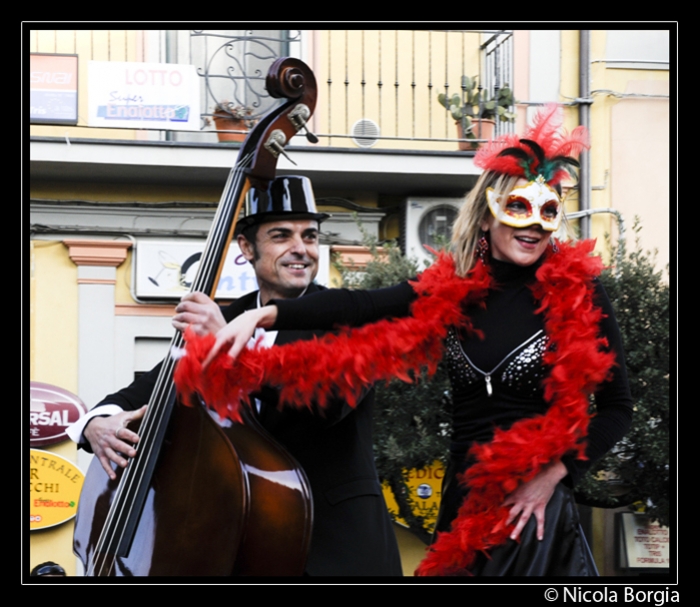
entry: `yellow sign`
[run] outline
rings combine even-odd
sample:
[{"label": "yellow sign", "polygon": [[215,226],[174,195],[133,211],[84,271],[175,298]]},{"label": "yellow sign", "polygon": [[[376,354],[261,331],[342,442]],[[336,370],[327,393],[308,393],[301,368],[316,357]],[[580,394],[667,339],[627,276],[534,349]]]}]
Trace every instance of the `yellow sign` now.
[{"label": "yellow sign", "polygon": [[30,530],[43,529],[61,524],[69,520],[75,515],[84,478],[84,474],[80,471],[74,463],[52,452],[34,449],[30,449],[30,482],[29,486],[30,498]]},{"label": "yellow sign", "polygon": [[[408,478],[407,484],[409,493],[409,502],[412,507],[413,516],[420,516],[424,518],[426,531],[432,532],[435,525],[440,503],[442,482],[445,472],[444,465],[437,460],[433,465],[422,469],[412,469],[407,472]],[[385,482],[383,489],[388,509],[397,523],[406,525],[406,521],[397,515],[398,506],[391,490]]]}]

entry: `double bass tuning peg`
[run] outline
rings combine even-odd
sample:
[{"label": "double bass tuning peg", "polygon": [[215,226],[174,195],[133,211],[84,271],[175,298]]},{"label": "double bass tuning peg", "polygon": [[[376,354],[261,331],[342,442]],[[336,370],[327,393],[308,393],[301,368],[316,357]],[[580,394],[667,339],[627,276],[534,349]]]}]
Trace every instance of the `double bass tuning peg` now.
[{"label": "double bass tuning peg", "polygon": [[288,115],[289,120],[291,121],[297,131],[304,130],[306,139],[311,143],[318,143],[318,139],[306,126],[307,122],[311,115],[310,109],[304,104],[298,104]]},{"label": "double bass tuning peg", "polygon": [[264,148],[268,150],[275,158],[278,158],[280,154],[287,158],[292,164],[297,165],[288,155],[284,150],[284,146],[286,143],[286,137],[283,131],[279,129],[275,129],[270,135],[268,139],[264,144]]},{"label": "double bass tuning peg", "polygon": [[[299,103],[286,115],[297,132],[304,130],[306,139],[311,143],[318,143],[318,139],[307,127],[307,122],[311,115],[311,111],[306,104]],[[280,155],[284,156],[293,164],[297,165],[285,152],[284,147],[287,143],[287,139],[283,131],[279,129],[275,129],[270,135],[264,146],[276,158]]]},{"label": "double bass tuning peg", "polygon": [[305,136],[308,141],[315,144],[318,143],[319,139],[305,127],[304,128],[305,132],[306,130],[306,134]]}]

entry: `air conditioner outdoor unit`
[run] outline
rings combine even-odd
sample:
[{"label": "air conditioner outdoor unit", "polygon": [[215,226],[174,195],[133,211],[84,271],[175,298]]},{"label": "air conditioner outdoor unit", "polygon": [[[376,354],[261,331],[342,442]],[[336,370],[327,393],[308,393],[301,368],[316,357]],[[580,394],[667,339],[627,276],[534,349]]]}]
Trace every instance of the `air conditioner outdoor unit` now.
[{"label": "air conditioner outdoor unit", "polygon": [[452,225],[464,201],[463,198],[413,197],[407,199],[404,208],[405,218],[402,237],[403,251],[409,257],[418,259],[420,269],[422,269],[424,259],[431,263],[433,256],[424,248],[424,244],[436,249],[444,245],[449,244]]}]

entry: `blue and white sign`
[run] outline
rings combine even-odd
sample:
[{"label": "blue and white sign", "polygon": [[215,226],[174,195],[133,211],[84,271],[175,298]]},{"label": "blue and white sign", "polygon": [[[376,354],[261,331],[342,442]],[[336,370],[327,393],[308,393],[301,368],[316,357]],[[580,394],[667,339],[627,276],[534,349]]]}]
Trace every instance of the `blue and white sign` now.
[{"label": "blue and white sign", "polygon": [[193,65],[123,62],[110,62],[90,61],[88,65],[88,125],[96,127],[200,130],[200,82]]}]

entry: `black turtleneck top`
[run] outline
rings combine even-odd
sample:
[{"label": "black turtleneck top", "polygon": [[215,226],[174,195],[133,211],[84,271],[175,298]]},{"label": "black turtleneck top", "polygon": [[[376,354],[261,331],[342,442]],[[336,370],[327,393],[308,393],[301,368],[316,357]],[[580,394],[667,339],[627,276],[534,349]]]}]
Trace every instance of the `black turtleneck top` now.
[{"label": "black turtleneck top", "polygon": [[[539,264],[523,267],[491,259],[493,286],[485,300],[485,306],[472,306],[465,311],[484,338],[465,336],[453,331],[447,339],[445,355],[454,405],[451,454],[461,462],[472,443],[491,441],[495,427],[507,428],[517,420],[545,413],[549,405],[544,401],[541,382],[547,372],[542,363],[542,355],[548,339],[544,332],[544,315],[534,313],[537,306],[531,290]],[[340,325],[358,326],[384,318],[406,316],[416,295],[408,282],[392,287],[369,291],[332,289],[295,300],[276,301],[278,316],[274,329],[331,329]],[[632,416],[632,400],[629,390],[620,333],[609,301],[601,284],[595,281],[595,301],[605,315],[600,328],[617,360],[611,379],[600,386],[596,394],[596,414],[590,423],[585,462],[568,456],[563,460],[569,471],[571,484],[575,483],[591,463],[606,453],[628,430]]]}]

